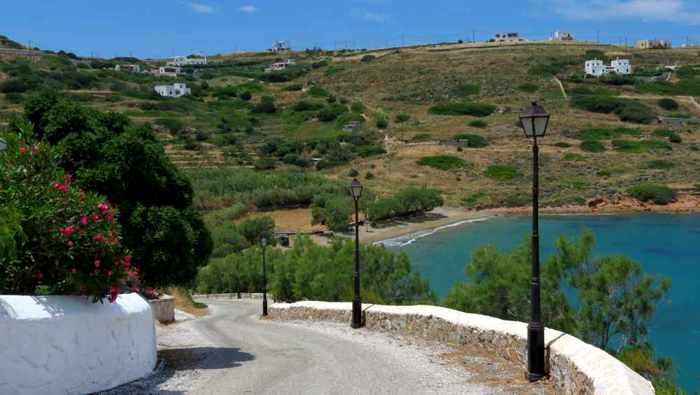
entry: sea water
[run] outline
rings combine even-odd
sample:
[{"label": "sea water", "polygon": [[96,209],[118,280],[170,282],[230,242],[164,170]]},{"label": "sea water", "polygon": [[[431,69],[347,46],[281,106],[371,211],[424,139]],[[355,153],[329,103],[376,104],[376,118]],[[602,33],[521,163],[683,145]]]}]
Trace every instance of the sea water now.
[{"label": "sea water", "polygon": [[[540,223],[542,262],[553,253],[555,240],[561,236],[574,238],[586,229],[591,230],[596,238],[594,256],[621,254],[628,256],[639,262],[647,274],[669,277],[672,281],[672,287],[667,299],[658,308],[649,328],[651,341],[656,347],[657,355],[671,357],[678,374],[678,381],[683,388],[689,391],[700,390],[700,215],[645,214],[641,215],[558,216],[541,216]],[[383,243],[389,248],[407,253],[411,259],[413,268],[428,278],[434,291],[442,300],[453,283],[468,280],[464,272],[465,265],[470,259],[471,251],[480,246],[491,244],[503,251],[514,247],[531,233],[531,217],[495,217],[466,221],[455,225],[390,240]]]}]

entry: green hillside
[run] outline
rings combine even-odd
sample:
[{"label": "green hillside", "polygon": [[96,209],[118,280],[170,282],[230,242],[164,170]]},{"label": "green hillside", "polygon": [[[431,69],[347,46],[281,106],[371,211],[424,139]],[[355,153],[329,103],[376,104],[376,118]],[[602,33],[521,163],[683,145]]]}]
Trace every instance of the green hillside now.
[{"label": "green hillside", "polygon": [[[213,57],[209,65],[188,70],[191,74],[177,79],[114,71],[114,64],[139,62],[143,67],[155,67],[165,62],[130,59],[80,59],[65,55],[44,55],[38,63],[19,59],[0,61],[0,121],[5,122],[21,110],[26,96],[42,89],[59,90],[94,107],[127,113],[135,122],[152,124],[175,163],[197,178],[202,169],[248,167],[268,171],[302,170],[319,173],[333,180],[348,180],[356,172],[378,195],[389,195],[407,185],[428,186],[442,190],[449,205],[475,207],[521,206],[528,203],[531,170],[530,145],[516,125],[519,110],[536,99],[552,114],[551,127],[542,147],[543,204],[553,206],[584,203],[589,198],[626,194],[630,187],[640,182],[663,184],[681,191],[691,191],[699,181],[698,128],[700,85],[697,49],[684,49],[644,51],[619,47],[582,44],[533,43],[513,46],[455,44],[372,51],[304,52],[281,57],[262,52]],[[630,59],[636,74],[624,78],[584,79],[583,62],[590,58],[613,59],[618,56]],[[175,99],[161,98],[152,93],[154,84],[184,81],[192,88],[192,96]],[[265,66],[292,57],[298,62],[283,72],[264,73]],[[673,124],[659,123],[659,116],[676,119]],[[675,66],[667,74],[663,66]],[[461,144],[446,143],[457,138]]]}]

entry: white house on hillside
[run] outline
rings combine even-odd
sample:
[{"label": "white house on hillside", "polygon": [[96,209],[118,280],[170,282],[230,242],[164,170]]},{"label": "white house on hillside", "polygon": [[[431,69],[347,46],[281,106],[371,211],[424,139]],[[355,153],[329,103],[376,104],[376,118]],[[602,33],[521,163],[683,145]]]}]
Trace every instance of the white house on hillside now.
[{"label": "white house on hillside", "polygon": [[627,75],[632,73],[632,67],[630,61],[627,59],[617,59],[612,61],[610,65],[605,65],[602,60],[594,59],[585,62],[585,71],[586,75],[590,75],[596,77],[598,77],[609,74],[614,74]]},{"label": "white house on hillside", "polygon": [[508,43],[525,42],[528,40],[519,36],[519,33],[508,32],[510,33],[496,33],[493,38],[488,41],[493,42],[503,42]]},{"label": "white house on hillside", "polygon": [[553,36],[550,39],[550,41],[575,41],[575,37],[572,33],[566,32],[555,31]]},{"label": "white house on hillside", "polygon": [[171,66],[162,66],[154,73],[159,76],[177,77],[178,75],[182,73],[182,71],[181,67]]},{"label": "white house on hillside", "polygon": [[175,83],[171,85],[158,85],[154,87],[155,92],[164,97],[180,97],[191,94],[191,89],[187,87],[185,83]]},{"label": "white house on hillside", "polygon": [[278,41],[273,44],[269,51],[274,53],[278,53],[290,51],[292,49],[287,41]]},{"label": "white house on hillside", "polygon": [[276,71],[281,71],[286,70],[289,66],[297,64],[296,63],[293,59],[289,59],[283,62],[279,62],[272,64],[264,70],[267,74],[268,73]]},{"label": "white house on hillside", "polygon": [[140,73],[141,71],[141,66],[137,64],[123,64],[121,65],[119,64],[115,66],[115,71],[121,71],[133,73]]},{"label": "white house on hillside", "polygon": [[206,56],[200,57],[195,57],[177,56],[167,63],[168,66],[192,66],[207,65],[208,61]]}]

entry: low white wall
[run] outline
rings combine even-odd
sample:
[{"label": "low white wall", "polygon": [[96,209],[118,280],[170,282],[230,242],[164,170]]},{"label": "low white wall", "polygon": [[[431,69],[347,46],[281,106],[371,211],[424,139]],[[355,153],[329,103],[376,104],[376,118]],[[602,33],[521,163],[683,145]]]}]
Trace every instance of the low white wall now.
[{"label": "low white wall", "polygon": [[120,295],[115,303],[94,304],[82,297],[60,296],[0,296],[0,394],[83,394],[108,389],[144,377],[152,371],[156,363],[156,343],[153,317],[148,303],[136,294]]},{"label": "low white wall", "polygon": [[[438,341],[481,346],[504,358],[526,365],[527,323],[507,321],[492,317],[465,313],[437,306],[386,306],[365,304],[363,307],[367,328],[422,337]],[[568,394],[589,394],[644,395],[656,393],[650,382],[604,351],[567,334],[555,330],[545,329],[545,343],[548,347],[548,363],[550,375],[561,392]],[[275,319],[292,320],[331,320],[350,323],[352,303],[300,302],[292,304],[276,303],[270,307],[270,316]]]}]

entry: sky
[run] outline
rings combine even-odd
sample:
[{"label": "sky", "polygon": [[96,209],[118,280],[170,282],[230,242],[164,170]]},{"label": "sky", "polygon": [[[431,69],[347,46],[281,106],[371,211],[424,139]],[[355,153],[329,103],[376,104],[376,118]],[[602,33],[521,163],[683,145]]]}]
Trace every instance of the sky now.
[{"label": "sky", "polygon": [[294,49],[321,47],[326,49],[347,48],[370,48],[460,40],[486,40],[497,32],[517,32],[531,39],[546,39],[556,30],[573,32],[577,38],[619,44],[645,38],[669,39],[676,45],[700,43],[700,0],[385,0],[123,0],[119,1],[91,0],[0,0],[0,33],[18,41],[45,49],[70,51],[82,56],[162,58],[193,53],[214,54],[250,50],[264,50],[278,40],[288,40]]}]

